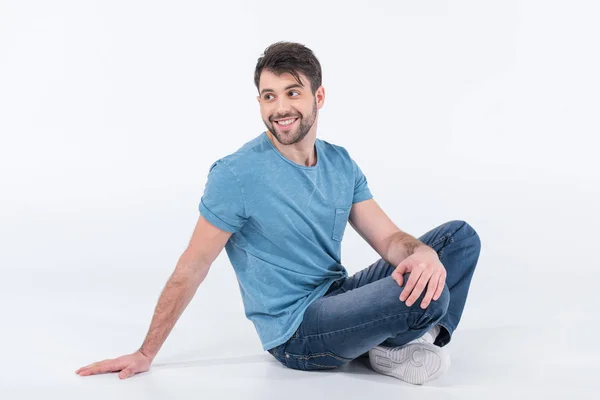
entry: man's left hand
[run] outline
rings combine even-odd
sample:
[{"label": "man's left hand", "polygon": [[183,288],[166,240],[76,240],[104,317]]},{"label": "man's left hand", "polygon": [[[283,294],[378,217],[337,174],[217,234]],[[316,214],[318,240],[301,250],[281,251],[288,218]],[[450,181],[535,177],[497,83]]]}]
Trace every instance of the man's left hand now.
[{"label": "man's left hand", "polygon": [[444,288],[446,277],[446,271],[443,265],[439,259],[435,250],[427,246],[421,246],[416,249],[414,253],[403,260],[396,268],[392,274],[392,277],[401,287],[404,282],[403,275],[408,272],[410,272],[409,278],[400,296],[400,301],[406,301],[406,306],[409,307],[416,302],[427,285],[427,292],[421,304],[421,308],[427,308],[431,300],[438,300],[441,295]]}]

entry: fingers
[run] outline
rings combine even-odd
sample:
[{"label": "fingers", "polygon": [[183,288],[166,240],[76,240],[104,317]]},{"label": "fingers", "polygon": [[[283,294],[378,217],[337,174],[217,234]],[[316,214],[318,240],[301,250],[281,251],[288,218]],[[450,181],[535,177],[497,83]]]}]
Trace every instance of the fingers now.
[{"label": "fingers", "polygon": [[392,278],[396,281],[399,286],[403,286],[404,280],[403,274],[394,272],[392,274]]},{"label": "fingers", "polygon": [[427,284],[427,291],[421,303],[421,307],[422,309],[426,309],[429,305],[431,300],[436,292],[439,286],[440,275],[438,274],[432,276]]},{"label": "fingers", "polygon": [[400,263],[392,273],[392,278],[397,282],[400,287],[404,284],[404,273],[408,271],[407,270],[406,264],[402,263]]},{"label": "fingers", "polygon": [[433,272],[427,271],[423,271],[418,280],[412,291],[405,304],[409,307],[413,305],[421,295],[427,284]]},{"label": "fingers", "polygon": [[433,300],[435,300],[437,301],[440,297],[443,291],[445,285],[446,275],[445,271],[443,271],[439,279],[435,294],[434,295]]},{"label": "fingers", "polygon": [[422,263],[412,270],[406,285],[400,296],[401,302],[406,300],[406,304],[409,308],[413,304],[420,295],[428,281],[433,272],[425,269],[425,265]]},{"label": "fingers", "polygon": [[104,361],[96,362],[95,362],[86,366],[82,367],[75,372],[78,374],[80,374],[84,372],[88,372],[90,369],[94,368],[103,363],[105,363],[110,360],[102,360]]},{"label": "fingers", "polygon": [[80,376],[85,376],[97,374],[102,373],[119,371],[123,369],[126,365],[121,360],[117,359],[110,359],[99,362],[93,363],[76,371]]},{"label": "fingers", "polygon": [[97,374],[107,372],[107,364],[93,364],[88,367],[83,368],[78,374],[81,376],[85,376]]},{"label": "fingers", "polygon": [[415,286],[422,272],[422,269],[418,268],[420,269],[413,269],[409,276],[408,281],[407,281],[405,286],[400,295],[400,301],[404,301],[408,298],[411,293],[412,290]]},{"label": "fingers", "polygon": [[99,364],[104,363],[111,360],[107,359],[102,361],[96,362],[95,362],[86,366],[80,368],[75,372],[78,373],[83,370],[88,369],[92,367],[96,366]]},{"label": "fingers", "polygon": [[135,373],[131,367],[126,367],[128,368],[124,368],[118,375],[119,378],[121,379],[125,379],[135,374]]}]

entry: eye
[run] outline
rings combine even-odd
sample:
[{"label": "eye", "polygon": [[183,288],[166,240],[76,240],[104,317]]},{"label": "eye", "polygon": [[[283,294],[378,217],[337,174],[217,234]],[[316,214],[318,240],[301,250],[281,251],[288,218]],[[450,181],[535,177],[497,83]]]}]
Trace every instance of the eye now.
[{"label": "eye", "polygon": [[271,94],[265,94],[264,97],[267,101],[268,100],[270,99],[268,97],[273,95]]},{"label": "eye", "polygon": [[297,91],[291,91],[289,92],[290,94],[295,93],[299,95],[301,94]]}]

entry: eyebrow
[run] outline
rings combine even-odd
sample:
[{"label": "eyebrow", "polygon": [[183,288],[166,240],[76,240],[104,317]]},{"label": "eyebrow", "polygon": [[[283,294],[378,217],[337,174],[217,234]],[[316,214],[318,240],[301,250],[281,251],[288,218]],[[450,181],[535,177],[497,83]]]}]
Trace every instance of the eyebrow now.
[{"label": "eyebrow", "polygon": [[[288,86],[283,90],[288,90],[294,88],[302,88],[305,86],[295,83],[297,84],[293,84]],[[261,91],[261,96],[266,92],[271,92],[275,90],[268,88],[266,88]]]}]

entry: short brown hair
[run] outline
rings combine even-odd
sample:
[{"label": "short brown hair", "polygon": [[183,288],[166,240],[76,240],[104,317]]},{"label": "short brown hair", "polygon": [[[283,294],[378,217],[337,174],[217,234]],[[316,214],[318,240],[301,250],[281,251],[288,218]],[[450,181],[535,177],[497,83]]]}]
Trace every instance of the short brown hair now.
[{"label": "short brown hair", "polygon": [[310,81],[313,96],[322,83],[322,72],[320,63],[314,54],[310,49],[299,43],[279,41],[266,48],[263,54],[258,59],[255,70],[254,79],[256,87],[259,91],[259,82],[262,71],[266,69],[277,75],[288,73],[292,74],[297,81],[301,83],[298,72],[303,73]]}]

